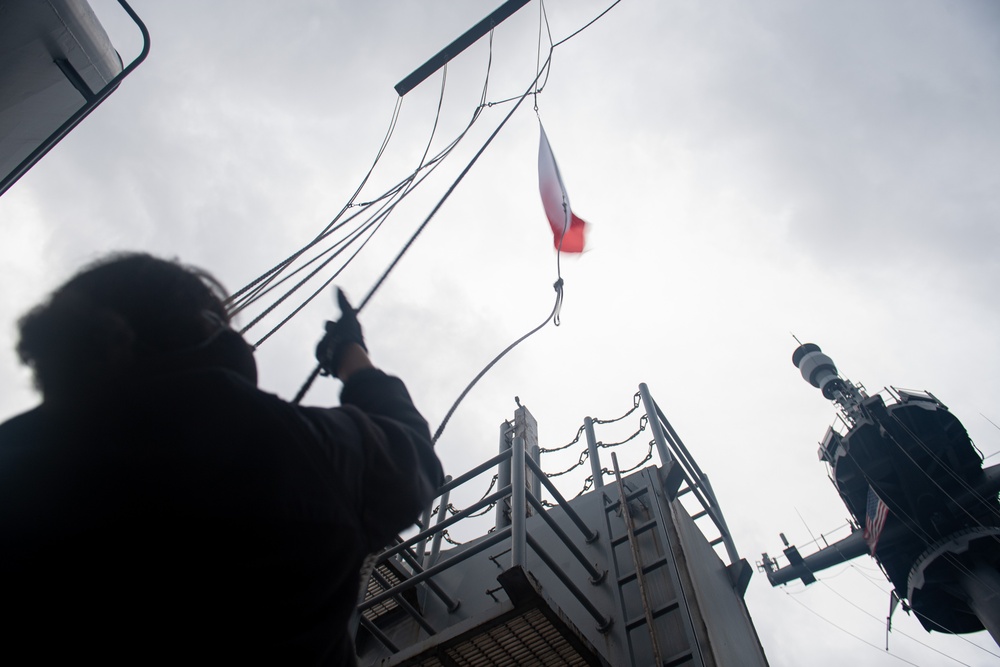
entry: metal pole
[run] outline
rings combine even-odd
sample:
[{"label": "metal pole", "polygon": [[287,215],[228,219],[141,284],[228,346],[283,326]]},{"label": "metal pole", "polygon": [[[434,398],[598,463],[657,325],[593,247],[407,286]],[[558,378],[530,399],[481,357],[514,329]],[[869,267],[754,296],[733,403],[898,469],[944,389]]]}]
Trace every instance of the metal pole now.
[{"label": "metal pole", "polygon": [[[433,499],[430,504],[425,508],[422,517],[420,528],[425,530],[430,527],[430,522],[433,510]],[[423,567],[425,562],[426,538],[419,541],[416,546],[415,551],[419,564]],[[445,512],[444,504],[439,504],[439,512]]]},{"label": "metal pole", "polygon": [[660,420],[662,426],[665,430],[665,435],[678,454],[678,458],[690,469],[692,475],[696,477],[702,477],[704,474],[658,405],[656,407],[656,413]]},{"label": "metal pole", "polygon": [[645,383],[640,383],[639,388],[641,397],[647,416],[661,464],[665,468],[669,463],[673,462],[674,457],[669,452],[660,422],[657,415],[656,406],[652,399],[647,386]]},{"label": "metal pole", "polygon": [[[448,513],[448,508],[450,501],[450,487],[446,487],[452,480],[451,475],[445,475],[444,482],[445,489],[440,498],[438,515],[435,524],[435,531],[432,541],[431,552],[426,564],[427,568],[433,566],[437,561],[440,554],[441,544],[445,530],[442,524]],[[418,592],[420,599],[420,607],[424,608],[428,591],[428,587],[423,587]],[[425,564],[421,562],[422,567]]]},{"label": "metal pole", "polygon": [[604,579],[606,575],[606,571],[599,571],[594,564],[590,562],[573,542],[557,522],[546,512],[544,507],[531,493],[527,497],[528,502],[536,509],[541,517],[549,526],[552,531],[563,543],[572,554],[576,557],[578,561],[587,571],[590,576],[590,583],[596,585],[601,583]]},{"label": "metal pole", "polygon": [[[392,598],[410,617],[426,631],[428,635],[435,635],[436,631],[418,611],[406,600],[403,595]],[[381,575],[377,568],[373,571],[372,576],[384,591],[392,588],[392,583]],[[426,587],[421,592],[426,593]]]},{"label": "metal pole", "polygon": [[379,554],[380,559],[409,552],[415,563],[416,559],[409,548],[419,541],[444,528],[449,527],[485,507],[509,495],[511,491],[509,486],[489,495],[444,520],[432,529],[426,529],[409,538],[405,541],[398,541],[396,545],[388,548]]},{"label": "metal pole", "polygon": [[[511,482],[511,462],[509,456],[512,441],[508,437],[512,430],[511,425],[506,421],[501,424],[500,431],[499,451],[501,456],[507,454],[509,455],[498,463],[498,480],[497,485],[499,489],[509,486]],[[495,524],[497,529],[511,525],[509,514],[510,508],[508,499],[501,499],[496,505],[496,519]]]},{"label": "metal pole", "polygon": [[[541,491],[542,487],[541,478],[536,474],[528,478],[529,491],[537,498],[541,498]],[[530,451],[526,452],[529,459],[540,467],[540,447],[536,440],[530,447]]]},{"label": "metal pole", "polygon": [[[445,570],[494,546],[510,537],[510,527],[501,531],[497,531],[481,542],[475,543],[473,547],[460,552],[444,561],[418,573],[398,584],[392,589],[384,592],[366,600],[359,607],[360,612],[370,608],[405,591],[425,581],[431,589],[446,605],[449,611],[453,611],[459,608],[461,602],[452,600],[430,579]],[[410,562],[406,557],[409,552],[403,552],[403,558]],[[410,565],[416,565],[414,561]]]},{"label": "metal pole", "polygon": [[585,538],[588,544],[599,538],[599,533],[590,529],[580,517],[579,515],[559,492],[549,478],[545,477],[540,468],[533,462],[528,461],[528,466],[538,477],[544,484],[546,489],[550,492],[557,503],[566,513],[567,515],[579,529]]},{"label": "metal pole", "polygon": [[399,96],[403,96],[443,66],[518,10],[528,3],[528,0],[508,0],[488,16],[471,28],[401,81],[394,88]]},{"label": "metal pole", "polygon": [[524,439],[516,435],[513,440],[511,463],[511,522],[512,536],[511,543],[512,567],[525,567],[526,559],[525,516],[526,512],[525,485],[525,464]]},{"label": "metal pole", "polygon": [[[401,560],[409,565],[411,569],[415,574],[396,586],[393,590],[400,593],[404,588],[408,588],[413,581],[419,583],[418,579],[436,568],[429,568],[425,570],[418,565],[409,550],[404,550],[400,555]],[[456,611],[461,605],[460,600],[454,600],[435,582],[431,579],[427,578],[426,583],[426,587],[432,591],[445,605],[449,613]],[[362,604],[373,606],[378,603],[373,602],[374,598],[370,598]],[[392,596],[392,591],[386,591],[376,597],[380,598],[384,595]],[[359,609],[369,608],[368,607],[360,606]]]},{"label": "metal pole", "polygon": [[387,649],[394,654],[399,652],[399,648],[395,646],[387,636],[376,626],[365,618],[361,617],[361,625],[369,632]]},{"label": "metal pole", "polygon": [[[442,495],[440,501],[440,508],[436,522],[436,526],[439,530],[435,534],[432,543],[431,552],[427,563],[428,567],[434,565],[439,556],[444,530],[440,529],[440,525],[444,520],[450,500],[450,490],[446,490]],[[445,476],[445,484],[451,481],[451,476]]]},{"label": "metal pole", "polygon": [[727,524],[717,502],[713,489],[707,476],[703,475],[700,480],[712,502],[712,507],[706,507],[706,509],[715,521],[722,534],[723,541],[731,564],[740,562],[740,557],[736,548]]},{"label": "metal pole", "polygon": [[[521,436],[524,440],[526,463],[540,463],[540,450],[538,442],[537,422],[526,406],[520,405],[514,414],[514,437]],[[540,477],[545,475],[541,473],[529,477],[527,469],[525,472],[526,488],[538,498],[541,494],[541,486]],[[530,508],[526,508],[526,516],[530,516]]]},{"label": "metal pole", "polygon": [[598,623],[598,631],[604,633],[611,629],[613,618],[605,616],[589,599],[579,588],[562,568],[551,557],[538,542],[528,534],[527,540],[535,552],[539,557],[560,580],[570,592],[584,607]]},{"label": "metal pole", "polygon": [[438,490],[439,494],[449,491],[460,486],[504,461],[509,459],[510,454],[508,449],[491,458],[465,473],[441,486]]},{"label": "metal pole", "polygon": [[584,418],[584,426],[588,449],[588,454],[592,471],[593,487],[597,489],[604,487],[602,469],[599,458],[599,451],[593,426],[593,421],[589,416]]}]

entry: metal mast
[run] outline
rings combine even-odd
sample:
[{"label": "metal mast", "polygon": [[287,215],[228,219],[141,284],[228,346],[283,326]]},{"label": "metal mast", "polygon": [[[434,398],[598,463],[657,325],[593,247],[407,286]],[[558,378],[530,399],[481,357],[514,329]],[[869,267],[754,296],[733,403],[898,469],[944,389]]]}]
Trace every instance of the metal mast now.
[{"label": "metal mast", "polygon": [[848,432],[844,434],[830,427],[820,445],[819,458],[830,466],[832,481],[856,523],[850,536],[805,557],[786,543],[787,566],[781,567],[765,553],[761,565],[774,587],[797,578],[808,584],[815,581],[815,572],[867,553],[880,563],[900,599],[905,600],[926,629],[959,634],[987,630],[1000,645],[1000,502],[1000,465],[983,468],[981,456],[973,446],[963,425],[932,393],[891,388],[886,400],[880,395],[869,396],[862,387],[840,376],[831,358],[809,342],[795,349],[792,360],[804,378],[838,406]]}]

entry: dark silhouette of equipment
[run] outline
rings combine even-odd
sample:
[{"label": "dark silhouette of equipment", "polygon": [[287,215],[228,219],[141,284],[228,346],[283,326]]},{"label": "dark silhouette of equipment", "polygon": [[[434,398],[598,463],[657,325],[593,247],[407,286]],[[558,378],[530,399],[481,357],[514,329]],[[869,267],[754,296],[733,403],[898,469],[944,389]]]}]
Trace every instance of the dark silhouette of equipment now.
[{"label": "dark silhouette of equipment", "polygon": [[1000,502],[1000,465],[983,468],[983,458],[969,438],[963,424],[930,392],[891,388],[870,397],[862,386],[840,376],[832,360],[817,345],[809,343],[798,346],[791,359],[804,378],[838,406],[844,429],[829,428],[820,444],[819,458],[830,466],[830,477],[853,518],[851,535],[804,558],[788,541],[783,552],[789,563],[782,568],[764,552],[761,565],[773,587],[800,578],[806,585],[815,581],[814,572],[868,553],[877,561],[896,591],[928,631],[968,633],[986,629],[1000,645]]}]

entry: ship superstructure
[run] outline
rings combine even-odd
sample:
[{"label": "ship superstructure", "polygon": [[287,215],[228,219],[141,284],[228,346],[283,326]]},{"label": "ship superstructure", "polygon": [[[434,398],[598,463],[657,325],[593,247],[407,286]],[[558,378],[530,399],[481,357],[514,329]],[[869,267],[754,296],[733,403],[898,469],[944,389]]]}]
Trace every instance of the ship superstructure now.
[{"label": "ship superstructure", "polygon": [[829,428],[819,446],[819,459],[829,466],[831,480],[854,520],[851,535],[804,558],[793,544],[783,550],[789,564],[783,567],[765,553],[761,565],[773,586],[800,579],[807,584],[815,582],[814,572],[868,553],[879,563],[894,588],[894,595],[905,602],[928,631],[967,633],[986,629],[1000,643],[1000,502],[1000,465],[983,468],[983,459],[957,417],[931,392],[888,388],[884,394],[869,395],[863,387],[840,376],[831,358],[815,344],[805,344],[794,350],[793,361],[803,377],[839,407],[842,429]]}]

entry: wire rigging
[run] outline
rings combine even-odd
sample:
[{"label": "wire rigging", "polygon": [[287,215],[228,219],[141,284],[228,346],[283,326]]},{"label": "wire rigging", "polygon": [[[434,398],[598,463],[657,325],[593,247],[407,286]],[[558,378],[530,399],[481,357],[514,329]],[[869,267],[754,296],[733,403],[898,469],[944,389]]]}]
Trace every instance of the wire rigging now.
[{"label": "wire rigging", "polygon": [[[514,114],[531,91],[538,79],[539,73],[528,88],[520,97],[514,106],[503,119],[476,153],[417,229],[411,236],[406,243],[379,278],[358,307],[359,312],[384,282],[388,275],[441,208],[499,133]],[[547,61],[551,61],[551,52]]]},{"label": "wire rigging", "polygon": [[602,18],[621,2],[621,0],[616,0],[614,2],[596,17],[586,24],[566,37],[557,42],[552,45],[553,49],[567,42],[591,26]]},{"label": "wire rigging", "polygon": [[348,209],[367,183],[383,155],[395,130],[402,104],[402,98],[398,98],[393,111],[388,129],[372,164],[353,194],[341,210],[312,241],[231,295],[227,300],[227,306],[231,306],[237,299],[257,286],[261,283],[265,283],[281,272],[305,252],[325,237],[343,214]]},{"label": "wire rigging", "polygon": [[[946,462],[941,459],[933,450],[896,415],[892,413],[891,418],[924,452],[938,467],[942,469],[991,514],[995,519],[1000,519],[1000,513],[995,504],[990,504],[987,500],[976,493],[974,488]],[[947,492],[924,465],[919,464],[902,444],[886,429],[886,435],[899,451],[903,454],[947,497],[958,505],[966,515],[979,525],[982,526],[975,516]]]},{"label": "wire rigging", "polygon": [[[531,91],[538,79],[537,75],[536,78],[475,154],[409,239],[381,275],[357,307],[357,312],[361,311],[384,282],[388,276],[444,204],[513,115]],[[540,329],[551,319],[557,319],[562,301],[562,280],[560,276],[555,285],[557,295],[552,314],[541,324],[520,338],[505,349],[478,374],[460,395],[451,408],[438,428],[433,439],[436,443],[448,421],[462,400],[483,375],[515,346]],[[314,379],[317,375],[317,371],[313,371],[310,378]],[[303,389],[298,394],[303,395]]]},{"label": "wire rigging", "polygon": [[[352,244],[360,235],[358,231],[372,229],[373,234],[398,203],[437,167],[458,143],[478,117],[475,113],[473,119],[460,135],[431,160],[426,160],[437,127],[441,105],[440,100],[432,134],[420,163],[414,171],[382,195],[369,202],[356,205],[354,202],[382,155],[397,121],[400,99],[397,104],[390,130],[387,134],[372,167],[348,202],[320,234],[304,247],[266,274],[267,280],[258,279],[250,284],[263,283],[231,309],[234,313],[243,309],[275,287],[277,283],[267,287],[279,273],[308,250],[334,233],[344,228],[347,223],[360,215],[373,204],[382,202],[382,206],[357,228],[305,264],[311,264],[327,253],[340,254],[339,246]],[[307,278],[296,285],[244,328],[244,332],[256,324],[279,304],[301,287],[318,272],[314,271]],[[362,209],[341,221],[344,213],[354,205]],[[443,99],[446,70],[443,76],[441,96]],[[342,270],[357,253],[343,264]],[[300,267],[292,275],[304,269]],[[287,322],[288,317],[276,329]],[[245,288],[236,294],[246,292]],[[314,298],[315,294],[306,301]]]},{"label": "wire rigging", "polygon": [[[979,497],[968,483],[958,475],[944,462],[940,460],[927,444],[896,415],[892,415],[893,419],[912,440],[918,444],[939,466],[944,468],[962,486],[989,509],[990,513],[996,516],[996,510],[988,505],[985,500]],[[971,520],[975,526],[986,528],[963,504],[957,502],[925,468],[921,466],[891,432],[883,428],[884,434],[894,446],[927,476],[934,486],[959,507]],[[901,507],[897,505],[894,511],[903,521],[904,526],[928,547],[936,543],[935,537],[912,516]],[[946,552],[940,556],[958,571],[996,595],[1000,594],[988,583],[984,581],[958,558],[954,554]],[[868,483],[881,498],[888,497],[880,485],[866,476]],[[989,537],[995,542],[1000,542],[1000,538],[995,535]],[[853,454],[847,453],[853,460]],[[989,529],[997,526],[988,526]]]},{"label": "wire rigging", "polygon": [[[907,605],[904,600],[904,608],[907,612],[911,612],[920,619],[929,623],[937,627],[940,632],[956,637],[968,644],[994,657],[1000,658],[1000,654],[995,653],[984,647],[971,641],[963,635],[951,633],[949,630],[933,619]],[[868,583],[883,593],[888,594],[892,590],[885,590],[879,584],[884,583],[884,579],[876,581],[864,573],[864,568],[858,567],[856,563],[851,563],[850,568],[854,570]]]},{"label": "wire rigging", "polygon": [[[356,199],[367,183],[384,154],[398,122],[402,98],[397,98],[390,125],[377,153],[372,165],[348,201],[337,214],[312,241],[229,297],[231,315],[243,310],[268,292],[268,286],[306,252],[341,227],[343,223],[341,219],[346,211],[355,206],[363,206],[398,195],[405,196],[409,191],[408,186],[423,168],[437,164],[449,154],[479,117],[481,110],[503,102],[487,102],[489,78],[492,67],[493,30],[488,41],[490,47],[486,75],[478,106],[468,127],[439,155],[419,167],[406,179],[383,195],[365,203],[355,204]],[[619,2],[615,2],[594,19],[567,37],[557,42],[552,41],[551,31],[544,5],[540,9],[549,42],[548,54],[543,64],[536,64],[536,75],[531,87],[535,96],[542,91],[549,75],[554,48],[577,35],[602,17]],[[523,101],[524,94],[506,101]],[[539,39],[539,57],[541,50],[541,39]],[[253,325],[259,324],[259,319],[255,319]],[[293,292],[302,286],[296,285]],[[439,102],[438,113],[442,109]],[[435,117],[435,129],[438,122]]]},{"label": "wire rigging", "polygon": [[552,312],[537,326],[510,344],[483,368],[464,389],[449,409],[431,440],[436,443],[454,412],[465,397],[484,375],[509,352],[520,343],[544,327],[550,320],[554,321],[558,316],[563,297],[563,282],[561,278],[554,284],[556,297]]},{"label": "wire rigging", "polygon": [[890,656],[907,664],[919,667],[918,663],[912,662],[895,654],[884,652],[881,647],[871,643],[846,629],[817,612],[786,591],[786,595],[795,602],[811,613],[840,631],[886,655]]},{"label": "wire rigging", "polygon": [[[426,156],[429,151],[436,130],[445,88],[447,69],[443,72],[441,96],[430,139],[418,166],[410,175],[391,189],[388,193],[374,200],[371,204],[381,202],[381,206],[365,221],[353,231],[295,271],[293,275],[326,254],[331,252],[331,257],[325,261],[242,329],[246,331],[259,322],[280,304],[314,277],[345,249],[359,238],[366,232],[370,232],[361,245],[328,280],[258,342],[258,345],[269,337],[314,299],[352,261],[394,210],[396,206],[417,185],[440,163],[439,155],[431,165],[431,169],[418,180],[414,180],[427,165]],[[336,225],[331,224],[306,248],[311,247],[334,232],[340,230],[351,220],[361,214],[362,210]],[[350,201],[337,217],[341,217],[350,205]]]},{"label": "wire rigging", "polygon": [[[388,129],[371,166],[349,199],[337,214],[311,241],[231,295],[225,303],[231,315],[240,313],[300,275],[306,273],[259,313],[241,330],[241,334],[258,325],[294,294],[318,277],[321,272],[328,271],[319,288],[315,289],[256,342],[257,347],[268,339],[296,315],[341,274],[378,231],[398,204],[418,186],[457,146],[476,122],[484,109],[499,103],[487,102],[493,55],[494,30],[489,32],[489,57],[479,102],[468,125],[436,156],[428,160],[441,115],[447,76],[447,66],[443,72],[441,89],[434,121],[426,147],[417,166],[408,176],[381,195],[366,202],[355,203],[385,153],[399,120],[402,96],[397,99]],[[356,308],[362,310],[426,227],[528,96],[533,95],[537,114],[537,97],[547,81],[555,47],[569,40],[597,21],[616,5],[617,1],[597,17],[558,43],[553,42],[547,15],[543,3],[540,9],[539,37],[535,77],[521,96],[504,101],[516,101],[513,107],[504,117],[386,268]],[[484,374],[515,346],[536,332],[550,320],[558,327],[563,294],[560,259],[562,250],[561,237],[556,259],[557,279],[554,285],[556,296],[552,313],[540,324],[506,348],[481,371],[463,391],[446,415],[435,435],[436,441],[460,402]],[[293,264],[336,232],[343,232],[348,224],[377,203],[379,208],[365,219],[294,269]],[[316,368],[296,395],[295,402],[299,401],[320,372]],[[547,33],[549,45],[546,59],[541,63],[542,26]],[[358,247],[335,267],[330,265],[356,243]],[[351,208],[359,208],[355,214],[344,217]],[[564,200],[567,217],[568,208]]]},{"label": "wire rigging", "polygon": [[[323,269],[345,249],[365,233],[368,233],[364,240],[342,266],[331,275],[298,306],[254,345],[258,346],[290,320],[333,282],[353,259],[359,254],[386,220],[397,204],[418,184],[428,175],[426,173],[419,181],[413,181],[424,168],[440,119],[447,79],[447,65],[442,74],[442,83],[437,110],[431,133],[418,165],[412,174],[397,188],[398,198],[390,198],[376,214],[356,232],[355,236],[349,240],[328,259],[322,263],[282,297],[278,301],[275,306],[301,287]],[[274,308],[272,306],[254,320],[247,328],[253,325]]]},{"label": "wire rigging", "polygon": [[[820,582],[829,590],[843,600],[869,617],[877,622],[880,626],[884,624],[884,620],[876,616],[849,599],[827,583],[827,581],[821,579]],[[907,638],[923,647],[948,658],[966,667],[972,667],[966,663],[933,647],[902,631],[897,629],[896,633],[901,635]]]},{"label": "wire rigging", "polygon": [[[930,533],[917,522],[915,518],[898,506],[894,514],[903,519],[903,525],[929,548],[936,540]],[[945,553],[940,557],[946,560],[959,571],[973,579],[996,596],[1000,591],[996,591],[956,558],[953,554]],[[871,478],[865,477],[869,484],[880,497],[887,497],[884,490]],[[848,456],[853,459],[853,454],[848,452]]]}]

